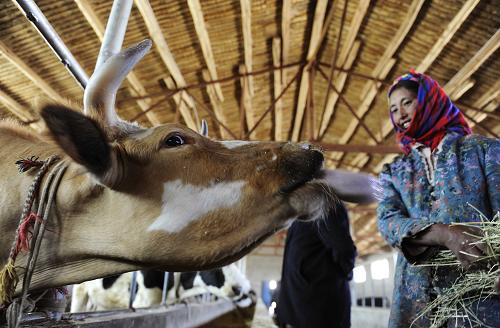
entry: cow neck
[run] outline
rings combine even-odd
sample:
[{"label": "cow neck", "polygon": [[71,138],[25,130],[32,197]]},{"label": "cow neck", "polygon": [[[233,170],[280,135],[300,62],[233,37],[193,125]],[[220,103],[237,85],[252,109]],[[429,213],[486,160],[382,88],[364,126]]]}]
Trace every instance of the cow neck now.
[{"label": "cow neck", "polygon": [[19,322],[24,306],[27,302],[27,295],[32,275],[33,275],[46,225],[55,196],[59,184],[67,166],[66,162],[61,161],[53,167],[42,186],[43,177],[49,170],[50,166],[59,160],[58,156],[53,156],[44,161],[40,161],[32,158],[15,162],[19,167],[19,172],[24,172],[32,168],[38,167],[39,170],[28,191],[28,193],[16,233],[15,238],[10,251],[9,258],[7,263],[0,273],[0,302],[4,304],[11,301],[19,279],[16,271],[15,264],[16,259],[19,253],[26,252],[28,260],[26,264],[22,283],[22,291],[21,298],[17,300],[8,307],[8,318],[13,321],[14,327]]}]

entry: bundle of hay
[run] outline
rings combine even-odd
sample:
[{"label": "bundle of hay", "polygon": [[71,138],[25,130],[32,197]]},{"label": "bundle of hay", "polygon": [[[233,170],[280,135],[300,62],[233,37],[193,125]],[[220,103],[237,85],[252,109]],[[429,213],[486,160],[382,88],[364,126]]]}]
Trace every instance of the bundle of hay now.
[{"label": "bundle of hay", "polygon": [[454,318],[461,317],[473,324],[483,324],[480,319],[476,317],[470,309],[470,305],[480,300],[484,300],[495,294],[495,279],[500,276],[500,213],[499,211],[490,222],[481,213],[481,222],[457,223],[453,223],[458,225],[475,226],[481,228],[484,234],[478,242],[483,243],[487,246],[488,254],[477,258],[478,269],[471,271],[466,271],[462,270],[459,262],[451,251],[441,251],[432,260],[425,264],[421,264],[421,266],[428,266],[436,268],[441,267],[453,267],[458,269],[461,273],[459,277],[450,287],[445,289],[431,302],[426,307],[419,315],[419,318],[425,315],[430,317],[431,323],[431,328],[438,328],[445,324],[449,318]]}]

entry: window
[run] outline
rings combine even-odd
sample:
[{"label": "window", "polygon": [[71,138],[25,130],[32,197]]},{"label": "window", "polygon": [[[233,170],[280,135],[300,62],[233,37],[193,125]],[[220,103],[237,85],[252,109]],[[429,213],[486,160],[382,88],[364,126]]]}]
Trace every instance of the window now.
[{"label": "window", "polygon": [[372,280],[381,280],[389,278],[389,263],[387,259],[383,259],[372,262],[370,268]]},{"label": "window", "polygon": [[353,279],[355,283],[362,283],[366,281],[366,271],[364,267],[365,266],[359,265],[361,266],[356,266],[353,271]]}]

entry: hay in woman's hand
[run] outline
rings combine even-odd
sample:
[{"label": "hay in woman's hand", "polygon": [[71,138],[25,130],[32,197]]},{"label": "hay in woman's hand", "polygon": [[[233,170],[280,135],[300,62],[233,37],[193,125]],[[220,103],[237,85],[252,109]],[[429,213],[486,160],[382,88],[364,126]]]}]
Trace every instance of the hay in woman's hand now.
[{"label": "hay in woman's hand", "polygon": [[500,212],[498,212],[491,221],[481,214],[481,222],[453,223],[453,225],[470,226],[481,228],[483,236],[473,243],[481,243],[481,249],[485,250],[482,255],[475,254],[476,259],[473,263],[467,270],[463,269],[460,262],[451,250],[440,251],[436,256],[426,263],[419,265],[422,266],[437,268],[444,267],[455,267],[461,273],[457,280],[449,287],[442,290],[433,301],[428,304],[418,317],[429,316],[431,323],[431,328],[437,328],[446,323],[448,319],[458,317],[475,324],[483,324],[480,319],[476,317],[470,308],[472,304],[500,294]]}]

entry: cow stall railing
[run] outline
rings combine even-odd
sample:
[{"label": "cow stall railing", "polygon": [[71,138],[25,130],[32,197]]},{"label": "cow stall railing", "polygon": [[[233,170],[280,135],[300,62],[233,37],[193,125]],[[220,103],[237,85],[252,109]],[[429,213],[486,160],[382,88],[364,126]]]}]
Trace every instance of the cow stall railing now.
[{"label": "cow stall railing", "polygon": [[[142,308],[130,308],[90,312],[63,313],[51,311],[28,313],[23,316],[19,327],[29,327],[34,325],[42,327],[118,327],[196,327],[217,320],[230,320],[233,326],[237,321],[240,326],[247,326],[252,321],[255,303],[255,298],[252,306],[240,307],[235,298],[210,295],[206,293],[197,293],[195,297],[182,298],[176,299],[174,303],[166,303],[166,296],[162,297],[161,303]],[[131,287],[129,292],[132,303],[136,288]],[[167,295],[168,284],[163,284],[162,295]],[[165,276],[175,274],[165,272]],[[141,283],[139,288],[145,287]],[[171,286],[174,290],[176,286]],[[129,285],[132,286],[132,280]]]},{"label": "cow stall railing", "polygon": [[236,306],[231,300],[221,300],[204,303],[179,303],[166,306],[160,305],[147,308],[104,311],[76,313],[64,313],[56,318],[52,315],[42,312],[24,314],[20,327],[31,327],[35,325],[39,327],[108,327],[112,328],[125,327],[170,327],[174,328],[195,327],[208,323],[224,315],[238,310]]}]

